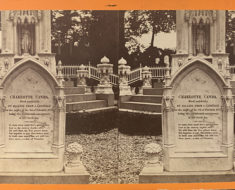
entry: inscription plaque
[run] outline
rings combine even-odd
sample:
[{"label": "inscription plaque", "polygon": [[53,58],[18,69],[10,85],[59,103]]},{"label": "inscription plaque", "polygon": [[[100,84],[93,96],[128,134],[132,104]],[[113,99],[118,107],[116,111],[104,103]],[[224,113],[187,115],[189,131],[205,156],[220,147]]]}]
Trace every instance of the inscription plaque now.
[{"label": "inscription plaque", "polygon": [[193,152],[220,151],[220,147],[222,142],[222,126],[221,93],[219,88],[215,82],[204,72],[198,69],[196,69],[184,78],[176,88],[174,93],[175,101],[175,109],[174,116],[176,124],[176,144],[178,152]]},{"label": "inscription plaque", "polygon": [[16,79],[12,81],[11,85],[7,89],[5,95],[5,109],[6,107],[5,115],[6,129],[5,133],[6,139],[6,152],[51,152],[51,147],[53,135],[53,122],[54,118],[53,109],[53,96],[52,91],[50,87],[44,79],[37,73],[33,69],[28,69],[21,73]]}]

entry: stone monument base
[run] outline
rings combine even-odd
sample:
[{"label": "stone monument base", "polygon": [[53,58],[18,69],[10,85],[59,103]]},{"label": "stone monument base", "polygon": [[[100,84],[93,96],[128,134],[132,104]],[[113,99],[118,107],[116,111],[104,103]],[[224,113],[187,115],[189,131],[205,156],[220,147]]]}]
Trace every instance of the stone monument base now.
[{"label": "stone monument base", "polygon": [[113,94],[112,86],[110,85],[101,85],[99,84],[96,88],[95,93],[98,94]]},{"label": "stone monument base", "polygon": [[0,173],[0,184],[88,184],[89,182],[89,175],[87,171],[85,170],[81,171],[80,169],[79,173],[71,173],[69,174],[64,172],[52,173]]},{"label": "stone monument base", "polygon": [[120,85],[119,88],[120,92],[119,95],[121,96],[132,95],[132,94],[130,86],[126,85]]},{"label": "stone monument base", "polygon": [[204,172],[167,172],[167,171],[156,173],[151,172],[153,171],[148,172],[147,170],[143,169],[139,176],[139,183],[192,183],[211,182],[230,182],[235,181],[235,172],[231,170],[232,171],[224,171]]}]

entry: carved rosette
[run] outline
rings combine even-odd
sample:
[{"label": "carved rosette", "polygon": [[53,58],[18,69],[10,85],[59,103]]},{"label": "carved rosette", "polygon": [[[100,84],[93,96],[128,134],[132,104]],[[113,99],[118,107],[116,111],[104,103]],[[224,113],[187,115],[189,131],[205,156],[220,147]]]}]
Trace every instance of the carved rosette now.
[{"label": "carved rosette", "polygon": [[224,111],[229,112],[227,111],[232,111],[233,112],[234,111],[233,98],[232,96],[228,96],[224,95],[226,96],[221,96],[222,102],[221,110],[222,109]]},{"label": "carved rosette", "polygon": [[59,109],[61,111],[65,111],[66,109],[65,97],[63,96],[55,96],[54,95],[55,105],[54,109]]},{"label": "carved rosette", "polygon": [[162,110],[165,111],[174,111],[174,96],[164,95],[162,99],[162,103],[163,101],[162,106]]}]

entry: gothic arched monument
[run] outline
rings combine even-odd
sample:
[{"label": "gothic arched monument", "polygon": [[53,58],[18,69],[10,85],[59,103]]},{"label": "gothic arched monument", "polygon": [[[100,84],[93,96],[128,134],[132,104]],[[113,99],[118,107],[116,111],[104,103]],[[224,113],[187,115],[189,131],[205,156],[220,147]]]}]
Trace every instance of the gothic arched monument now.
[{"label": "gothic arched monument", "polygon": [[206,182],[215,181],[219,178],[223,181],[232,180],[223,174],[228,171],[233,177],[234,161],[233,157],[234,147],[234,106],[230,82],[231,78],[229,68],[228,54],[225,53],[225,11],[221,10],[176,10],[176,17],[177,41],[176,55],[172,55],[172,65],[171,72],[167,71],[165,78],[165,83],[163,92],[162,109],[163,152],[164,154],[162,167],[157,167],[145,168],[140,175],[140,183],[163,182]]}]

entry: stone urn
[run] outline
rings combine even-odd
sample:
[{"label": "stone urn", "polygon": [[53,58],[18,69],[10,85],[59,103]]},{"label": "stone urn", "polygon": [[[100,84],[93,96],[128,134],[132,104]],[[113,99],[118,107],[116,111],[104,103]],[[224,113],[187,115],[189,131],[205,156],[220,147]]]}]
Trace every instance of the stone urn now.
[{"label": "stone urn", "polygon": [[81,165],[81,158],[80,160],[83,150],[82,146],[76,142],[69,144],[67,148],[66,149],[66,150],[69,154],[69,160],[67,164],[67,167],[79,167],[77,166]]},{"label": "stone urn", "polygon": [[159,154],[162,150],[162,148],[159,144],[153,143],[148,144],[146,145],[144,150],[145,152],[148,156],[148,160],[147,164],[160,164],[159,158]]}]

